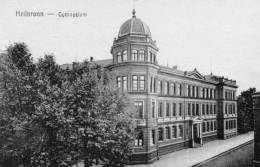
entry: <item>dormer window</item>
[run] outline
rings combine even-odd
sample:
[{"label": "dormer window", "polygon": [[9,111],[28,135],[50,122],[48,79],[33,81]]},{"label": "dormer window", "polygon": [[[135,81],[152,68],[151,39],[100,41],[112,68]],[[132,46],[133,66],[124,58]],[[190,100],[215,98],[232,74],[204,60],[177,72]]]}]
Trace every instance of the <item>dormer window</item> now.
[{"label": "dormer window", "polygon": [[122,59],[121,52],[118,52],[117,55],[117,63],[121,63],[122,61]]},{"label": "dormer window", "polygon": [[137,52],[138,54],[137,50],[133,49],[132,52],[132,59],[133,61],[137,61],[138,60],[137,57],[138,59],[137,55],[138,56]]},{"label": "dormer window", "polygon": [[122,61],[127,61],[127,50],[124,50],[123,53],[122,57]]}]

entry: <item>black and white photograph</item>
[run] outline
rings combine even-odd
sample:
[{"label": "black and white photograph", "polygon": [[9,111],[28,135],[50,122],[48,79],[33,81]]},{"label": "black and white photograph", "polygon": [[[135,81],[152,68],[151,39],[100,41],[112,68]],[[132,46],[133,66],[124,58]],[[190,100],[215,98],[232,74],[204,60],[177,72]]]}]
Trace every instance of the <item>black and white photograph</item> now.
[{"label": "black and white photograph", "polygon": [[0,167],[260,167],[260,0],[101,0],[0,0]]}]

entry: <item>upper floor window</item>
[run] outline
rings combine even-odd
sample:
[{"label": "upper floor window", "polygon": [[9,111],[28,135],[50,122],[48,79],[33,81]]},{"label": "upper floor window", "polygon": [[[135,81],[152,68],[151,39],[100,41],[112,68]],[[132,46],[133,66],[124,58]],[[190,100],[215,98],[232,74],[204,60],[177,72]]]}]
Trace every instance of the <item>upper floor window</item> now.
[{"label": "upper floor window", "polygon": [[166,103],[166,116],[169,117],[170,115],[170,104],[168,103]]},{"label": "upper floor window", "polygon": [[182,103],[179,103],[179,116],[182,116]]},{"label": "upper floor window", "polygon": [[164,94],[168,95],[169,93],[169,82],[165,82],[165,90]]},{"label": "upper floor window", "polygon": [[160,102],[158,108],[158,117],[162,117],[163,115],[163,104],[164,103]]},{"label": "upper floor window", "polygon": [[122,56],[122,61],[127,61],[127,50],[124,50]]},{"label": "upper floor window", "polygon": [[132,60],[134,61],[138,61],[138,54],[137,50],[133,49],[132,52]]},{"label": "upper floor window", "polygon": [[141,90],[145,90],[145,77],[144,76],[140,76],[140,84],[139,89]]},{"label": "upper floor window", "polygon": [[142,120],[143,116],[143,101],[137,101],[135,102],[134,103],[135,107],[136,107],[139,118],[141,118]]},{"label": "upper floor window", "polygon": [[172,103],[172,116],[176,116],[176,103]]},{"label": "upper floor window", "polygon": [[145,54],[144,50],[140,50],[139,53],[140,62],[141,61],[145,61]]},{"label": "upper floor window", "polygon": [[154,119],[155,115],[155,101],[152,101],[152,116]]},{"label": "upper floor window", "polygon": [[188,115],[191,115],[191,105],[192,104],[188,103]]},{"label": "upper floor window", "polygon": [[122,62],[122,59],[121,52],[118,52],[117,55],[117,62],[120,63]]},{"label": "upper floor window", "polygon": [[132,90],[137,90],[138,86],[137,82],[138,84],[138,78],[135,74],[133,77],[132,75]]}]

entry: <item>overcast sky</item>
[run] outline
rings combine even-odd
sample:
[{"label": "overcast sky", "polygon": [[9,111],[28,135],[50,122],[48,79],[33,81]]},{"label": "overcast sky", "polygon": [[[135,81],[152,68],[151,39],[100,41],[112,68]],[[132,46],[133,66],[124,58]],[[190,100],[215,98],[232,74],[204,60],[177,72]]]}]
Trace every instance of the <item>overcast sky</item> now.
[{"label": "overcast sky", "polygon": [[[253,87],[260,88],[260,0],[148,0],[138,0],[135,4],[136,12],[136,16],[145,22],[150,28],[152,34],[152,38],[156,41],[159,48],[158,57],[159,64],[171,66],[177,65],[180,70],[192,70],[196,67],[203,76],[212,72],[217,75],[224,76],[236,80],[239,87],[239,91]],[[26,42],[35,59],[42,56],[46,53],[53,53],[56,57],[58,64],[70,63],[75,60],[80,61],[93,56],[95,60],[112,58],[110,51],[114,37],[116,37],[122,23],[131,17],[131,13],[133,6],[133,0],[18,0],[1,0],[0,11],[0,50],[4,50],[8,45],[14,42]],[[16,17],[16,11],[43,12],[50,12],[56,14],[52,16],[36,17]],[[79,18],[58,18],[57,12],[87,12],[87,17]]]}]

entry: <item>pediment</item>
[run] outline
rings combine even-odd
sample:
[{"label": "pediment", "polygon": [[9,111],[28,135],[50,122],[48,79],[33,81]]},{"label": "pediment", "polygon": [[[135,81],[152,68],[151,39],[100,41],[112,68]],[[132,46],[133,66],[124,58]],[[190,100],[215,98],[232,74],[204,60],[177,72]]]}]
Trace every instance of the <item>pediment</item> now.
[{"label": "pediment", "polygon": [[196,68],[195,69],[187,74],[187,76],[197,79],[204,79],[204,76],[203,76],[198,72]]}]

